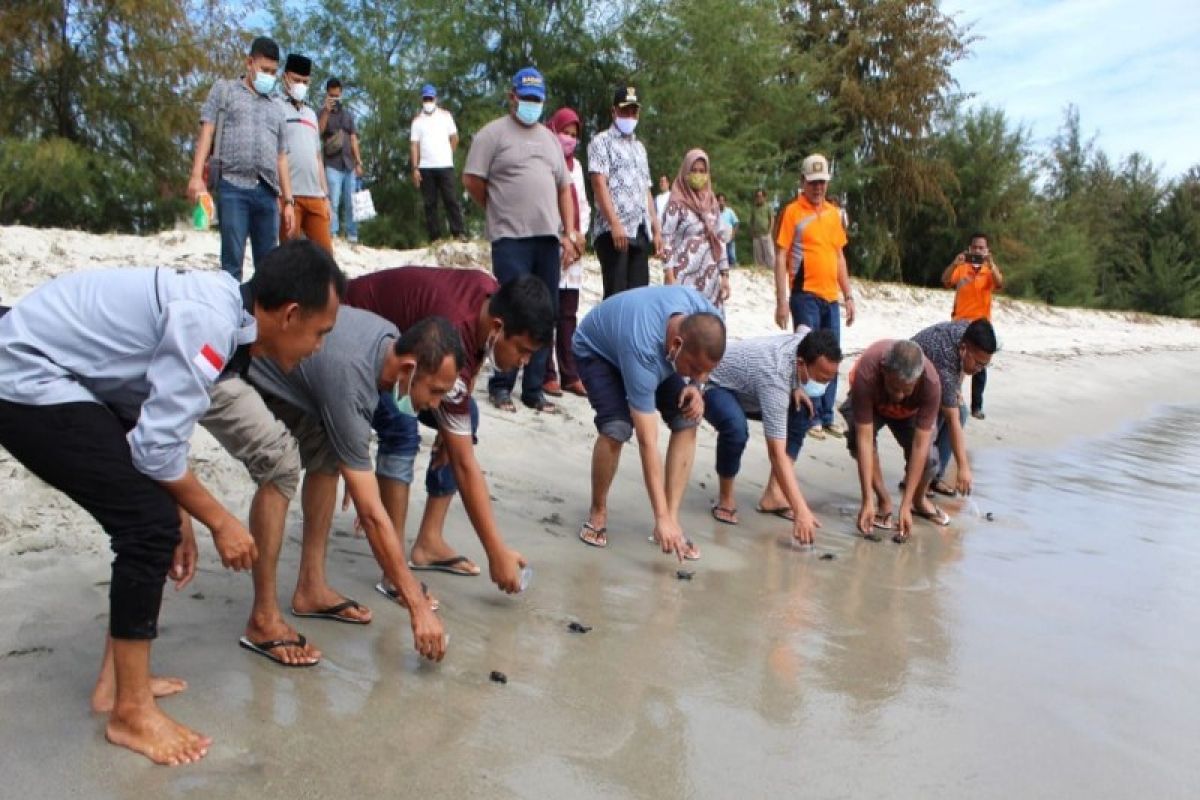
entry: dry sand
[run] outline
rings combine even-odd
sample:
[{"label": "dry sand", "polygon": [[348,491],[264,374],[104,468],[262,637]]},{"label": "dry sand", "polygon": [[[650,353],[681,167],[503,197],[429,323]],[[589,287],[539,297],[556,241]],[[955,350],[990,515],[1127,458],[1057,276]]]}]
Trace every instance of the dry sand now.
[{"label": "dry sand", "polygon": [[[338,514],[330,564],[333,584],[376,608],[376,621],[367,630],[326,623],[300,626],[328,655],[314,671],[282,671],[235,648],[251,595],[248,579],[223,572],[201,530],[202,570],[194,586],[166,600],[157,665],[192,681],[188,694],[167,702],[168,710],[218,739],[202,766],[164,771],[103,744],[101,721],[85,711],[106,612],[107,543],[95,524],[0,452],[0,766],[7,796],[371,797],[393,792],[415,797],[730,797],[735,791],[752,796],[1103,796],[1104,780],[1085,791],[1045,764],[1026,775],[1013,769],[981,786],[971,776],[995,773],[975,763],[990,751],[986,726],[962,734],[982,738],[971,747],[914,709],[942,703],[937,676],[924,676],[919,703],[899,703],[894,651],[931,646],[954,649],[943,628],[961,611],[940,597],[938,570],[960,559],[972,527],[961,518],[947,535],[921,528],[909,549],[862,549],[839,512],[857,503],[857,484],[842,443],[808,441],[797,467],[806,496],[826,525],[817,545],[838,556],[837,571],[779,546],[787,527],[751,512],[768,467],[755,427],[739,486],[740,528],[717,525],[706,514],[715,490],[712,431],[703,430],[684,515],[685,526],[706,552],[692,584],[674,579],[675,565],[644,543],[650,522],[634,451],[628,450],[614,490],[609,551],[584,549],[573,537],[586,508],[592,429],[587,401],[567,397],[562,417],[484,410],[479,457],[489,474],[502,531],[535,567],[534,587],[522,598],[506,599],[481,580],[433,577],[453,639],[445,665],[418,665],[402,611],[376,602],[369,587],[378,575],[364,542],[349,536],[351,516]],[[1200,326],[1139,315],[1066,310],[1001,300],[994,318],[1005,345],[988,377],[988,421],[968,425],[971,448],[1049,448],[1116,429],[1160,403],[1195,402],[1200,390],[1195,364]],[[216,268],[216,235],[177,231],[144,238],[0,227],[0,296],[8,303],[48,277],[78,269],[142,263]],[[950,293],[857,281],[861,319],[843,332],[846,349],[855,353],[877,338],[906,336],[948,316]],[[402,253],[341,245],[335,255],[350,275],[408,263],[471,265],[487,253],[476,245],[450,245],[439,250]],[[765,274],[735,271],[729,321],[734,337],[772,333],[773,291]],[[241,468],[198,431],[193,453],[198,473],[234,510],[245,511],[253,489]],[[825,643],[838,658],[824,670],[800,633],[829,638],[838,616],[813,612],[849,589],[869,618],[855,638]],[[929,782],[920,761],[905,763],[906,739],[916,748],[964,748],[962,766]],[[293,509],[280,575],[285,602],[297,559],[298,509]],[[482,554],[458,505],[448,524],[448,538],[476,559]],[[979,687],[980,714],[1004,714],[1005,703]],[[597,628],[582,638],[566,635],[564,624],[578,617]],[[987,473],[975,469],[982,502],[1004,502],[989,494]],[[597,299],[599,278],[592,262],[584,307]],[[1158,796],[1169,796],[1179,773],[1159,774]],[[889,484],[899,477],[894,448],[886,447]],[[488,684],[491,668],[511,673],[507,687]],[[857,736],[886,757],[857,753]],[[889,711],[900,718],[894,726],[875,726]],[[1009,508],[1017,529],[1034,524]],[[1130,776],[1113,761],[1114,779]]]}]

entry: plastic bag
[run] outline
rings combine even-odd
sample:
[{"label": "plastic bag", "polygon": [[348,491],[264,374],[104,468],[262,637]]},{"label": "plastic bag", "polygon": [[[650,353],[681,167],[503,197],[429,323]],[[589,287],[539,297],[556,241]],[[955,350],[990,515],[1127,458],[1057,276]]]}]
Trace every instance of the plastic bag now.
[{"label": "plastic bag", "polygon": [[355,222],[364,222],[374,218],[377,214],[371,193],[369,189],[361,188],[361,184],[359,189],[353,193],[352,202],[352,208],[353,218]]}]

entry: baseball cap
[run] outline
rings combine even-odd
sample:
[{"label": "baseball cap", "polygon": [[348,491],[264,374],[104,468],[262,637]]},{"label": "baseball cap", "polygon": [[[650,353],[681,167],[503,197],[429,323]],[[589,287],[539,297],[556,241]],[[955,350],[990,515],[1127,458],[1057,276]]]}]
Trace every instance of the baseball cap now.
[{"label": "baseball cap", "polygon": [[544,101],[546,95],[544,79],[541,73],[535,67],[525,67],[515,74],[512,81],[512,88],[518,97],[525,96],[531,96]]},{"label": "baseball cap", "polygon": [[802,163],[801,172],[804,179],[810,181],[829,181],[831,177],[829,167],[828,161],[822,154],[812,154],[804,159]]},{"label": "baseball cap", "polygon": [[620,108],[629,107],[629,106],[640,107],[640,102],[637,95],[635,87],[630,86],[626,86],[617,89],[614,96],[613,106]]},{"label": "baseball cap", "polygon": [[431,84],[427,83],[422,87],[421,92],[422,98],[429,97],[437,98],[437,89]]}]

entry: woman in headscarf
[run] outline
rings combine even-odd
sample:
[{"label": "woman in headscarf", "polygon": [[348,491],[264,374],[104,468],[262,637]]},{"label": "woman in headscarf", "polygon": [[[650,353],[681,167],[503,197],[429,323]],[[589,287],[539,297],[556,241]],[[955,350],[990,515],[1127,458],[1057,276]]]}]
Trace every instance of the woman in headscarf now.
[{"label": "woman in headscarf", "polygon": [[[546,394],[558,397],[565,391],[582,396],[586,396],[586,391],[577,373],[571,345],[577,322],[576,318],[583,279],[583,260],[579,259],[562,271],[560,282],[556,339],[557,371],[554,358],[549,359],[543,389]],[[550,117],[547,126],[557,137],[561,145],[572,180],[572,193],[578,230],[585,235],[590,225],[591,210],[586,197],[584,174],[581,164],[574,156],[582,130],[580,119],[575,111],[569,108],[562,108]]]},{"label": "woman in headscarf", "polygon": [[711,187],[708,156],[703,150],[693,149],[687,153],[672,186],[664,214],[662,233],[664,244],[664,282],[694,287],[721,310],[730,294],[726,250],[720,234],[720,208]]}]

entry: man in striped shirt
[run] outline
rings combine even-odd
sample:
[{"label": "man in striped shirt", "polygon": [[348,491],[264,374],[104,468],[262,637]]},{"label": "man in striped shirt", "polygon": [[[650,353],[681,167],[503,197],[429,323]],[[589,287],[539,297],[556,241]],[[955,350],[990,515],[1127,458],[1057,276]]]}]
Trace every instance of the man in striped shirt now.
[{"label": "man in striped shirt", "polygon": [[813,400],[823,398],[828,384],[836,375],[842,355],[835,333],[829,330],[813,331],[801,326],[795,333],[747,339],[730,344],[721,363],[712,372],[710,385],[705,395],[705,418],[717,431],[716,467],[720,483],[720,495],[711,515],[725,524],[738,524],[733,486],[749,436],[747,418],[761,419],[772,474],[756,509],[761,513],[774,514],[792,522],[794,539],[803,544],[811,544],[819,522],[811,513],[800,490],[793,467],[813,413]]}]

